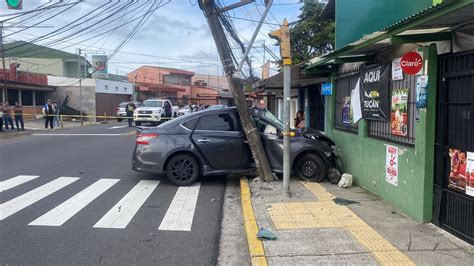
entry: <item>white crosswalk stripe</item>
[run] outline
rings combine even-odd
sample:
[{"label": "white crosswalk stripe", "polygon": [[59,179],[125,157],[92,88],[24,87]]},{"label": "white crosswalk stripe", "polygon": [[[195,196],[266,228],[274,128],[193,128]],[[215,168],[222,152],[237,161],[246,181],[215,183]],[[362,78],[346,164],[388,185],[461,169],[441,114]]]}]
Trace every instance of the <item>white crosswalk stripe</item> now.
[{"label": "white crosswalk stripe", "polygon": [[110,228],[123,229],[127,226],[139,209],[150,195],[151,195],[155,188],[159,185],[160,181],[146,180],[142,180],[131,190],[104,216],[92,227],[99,228]]},{"label": "white crosswalk stripe", "polygon": [[[61,226],[76,215],[80,214],[82,210],[120,181],[120,179],[108,179],[104,178],[98,180],[58,205],[56,204],[48,211],[28,224],[32,226]],[[94,228],[121,229],[127,228],[143,205],[150,197],[160,184],[160,181],[154,180],[140,180],[106,213],[93,226]],[[161,231],[191,231],[192,226],[201,184],[197,183],[188,187],[179,187],[176,192],[167,210],[165,215],[158,228]],[[18,212],[60,190],[80,179],[77,177],[60,177],[1,204],[0,205],[0,221]],[[0,192],[2,192],[41,177],[37,175],[19,175],[1,182],[0,183]]]},{"label": "white crosswalk stripe", "polygon": [[26,193],[2,204],[0,204],[0,221],[8,217],[38,201],[48,196],[72,183],[78,180],[80,178],[72,177],[60,177],[48,183]]},{"label": "white crosswalk stripe", "polygon": [[17,177],[11,178],[7,180],[3,181],[0,182],[0,192],[1,192],[5,191],[22,184],[30,181],[39,177],[40,176],[32,175],[18,175]]},{"label": "white crosswalk stripe", "polygon": [[61,204],[32,222],[28,225],[55,226],[60,226],[63,224],[81,210],[116,183],[120,180],[118,179],[100,179],[96,182]]},{"label": "white crosswalk stripe", "polygon": [[173,231],[191,231],[192,224],[195,210],[200,188],[200,182],[188,187],[180,187],[177,192],[170,205],[163,220],[158,229],[160,230]]}]

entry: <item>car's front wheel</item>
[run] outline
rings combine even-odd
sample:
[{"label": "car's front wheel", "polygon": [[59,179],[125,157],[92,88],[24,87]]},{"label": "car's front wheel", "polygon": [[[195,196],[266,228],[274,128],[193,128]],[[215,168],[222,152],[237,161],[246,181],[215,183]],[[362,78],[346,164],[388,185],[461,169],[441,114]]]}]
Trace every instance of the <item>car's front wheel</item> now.
[{"label": "car's front wheel", "polygon": [[187,186],[191,185],[195,182],[198,177],[199,173],[199,165],[197,161],[192,156],[185,154],[180,154],[182,155],[177,155],[172,158],[167,164],[166,169],[166,174],[169,181],[174,184],[180,186]]},{"label": "car's front wheel", "polygon": [[317,155],[311,154],[306,154],[297,159],[295,167],[296,172],[299,178],[305,181],[318,182],[322,182],[326,175],[327,169],[326,165],[323,159]]}]

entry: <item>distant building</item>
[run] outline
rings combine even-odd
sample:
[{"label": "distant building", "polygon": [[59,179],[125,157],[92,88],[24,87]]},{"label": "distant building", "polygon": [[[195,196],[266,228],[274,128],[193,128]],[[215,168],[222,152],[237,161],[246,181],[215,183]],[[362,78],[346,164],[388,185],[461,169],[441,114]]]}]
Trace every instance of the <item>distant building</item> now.
[{"label": "distant building", "polygon": [[229,90],[229,85],[226,77],[224,76],[220,76],[201,74],[195,74],[192,78],[192,83],[195,84],[198,82],[202,85],[218,90]]},{"label": "distant building", "polygon": [[139,100],[145,100],[151,98],[169,98],[174,104],[185,105],[189,103],[189,98],[191,94],[191,80],[194,72],[172,68],[148,66],[143,66],[127,74],[128,80],[135,85]]},{"label": "distant building", "polygon": [[19,65],[16,63],[12,63],[6,71],[0,70],[0,99],[1,101],[0,105],[2,105],[4,101],[8,101],[12,106],[15,102],[19,102],[24,108],[24,113],[25,119],[34,119],[37,114],[41,114],[41,108],[46,102],[46,98],[48,93],[55,91],[56,88],[52,86],[48,86],[47,77],[45,74],[27,72],[18,70]]},{"label": "distant building", "polygon": [[[79,73],[84,73],[88,72],[85,68],[89,69],[91,67],[90,63],[86,61],[84,57],[80,57],[80,62],[78,63],[78,55],[51,48],[22,41],[17,41],[4,44],[6,66],[16,62],[20,65],[17,70],[27,73],[32,72],[50,75],[60,76],[74,78],[78,77]],[[80,72],[78,70],[78,64],[80,65]]]}]

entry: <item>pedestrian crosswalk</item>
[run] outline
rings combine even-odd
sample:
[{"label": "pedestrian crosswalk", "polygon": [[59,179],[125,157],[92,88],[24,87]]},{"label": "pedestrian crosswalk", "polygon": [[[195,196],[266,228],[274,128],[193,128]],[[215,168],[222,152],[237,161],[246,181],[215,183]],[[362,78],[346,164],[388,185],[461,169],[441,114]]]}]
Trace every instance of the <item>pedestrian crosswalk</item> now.
[{"label": "pedestrian crosswalk", "polygon": [[[85,208],[115,185],[120,182],[120,179],[109,179],[103,178],[96,181],[90,185],[64,201],[56,204],[48,211],[27,224],[30,226],[45,226],[58,227],[64,225],[68,220],[85,212]],[[136,184],[110,209],[104,209],[104,214],[93,226],[93,228],[112,229],[126,229],[136,215],[145,203],[156,190],[161,181],[151,180],[141,180]],[[172,201],[168,208],[164,217],[158,227],[159,231],[191,231],[200,189],[201,187],[200,182],[190,187],[179,187],[176,192]],[[79,180],[79,177],[59,177],[25,193],[0,204],[0,222],[13,215],[38,202]],[[41,180],[41,176],[31,175],[20,175],[1,182],[1,193],[36,179]]]}]

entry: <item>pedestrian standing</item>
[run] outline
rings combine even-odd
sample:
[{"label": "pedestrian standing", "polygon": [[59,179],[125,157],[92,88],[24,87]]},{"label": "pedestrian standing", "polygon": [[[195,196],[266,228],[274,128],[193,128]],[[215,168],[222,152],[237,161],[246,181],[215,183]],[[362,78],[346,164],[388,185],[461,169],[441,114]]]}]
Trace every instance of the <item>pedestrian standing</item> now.
[{"label": "pedestrian standing", "polygon": [[294,120],[294,127],[297,129],[301,129],[302,131],[305,127],[304,112],[302,111],[298,111]]},{"label": "pedestrian standing", "polygon": [[11,131],[15,131],[13,122],[12,118],[11,113],[13,110],[13,108],[9,105],[8,101],[5,101],[3,106],[2,109],[3,114],[3,118],[5,125],[6,131],[8,131],[10,124],[10,129]]},{"label": "pedestrian standing", "polygon": [[48,124],[49,124],[52,131],[54,127],[53,125],[55,110],[54,106],[51,101],[52,100],[48,99],[47,104],[44,105],[42,109],[43,114],[45,117],[45,130],[49,129],[48,128]]},{"label": "pedestrian standing", "polygon": [[[23,110],[22,105],[19,104],[19,102],[15,102],[15,106],[13,107],[15,118],[15,122],[17,130],[18,131],[24,131],[24,127]],[[21,128],[20,126],[21,124]]]},{"label": "pedestrian standing", "polygon": [[60,127],[60,109],[57,103],[58,102],[54,102],[54,104],[53,105],[55,110],[54,117],[53,125],[57,127]]},{"label": "pedestrian standing", "polygon": [[128,121],[128,126],[131,127],[132,127],[133,119],[133,114],[136,108],[135,104],[133,102],[129,102],[126,107],[126,113]]},{"label": "pedestrian standing", "polygon": [[3,105],[1,109],[0,107],[0,132],[4,131],[3,130],[3,110],[2,112]]}]

